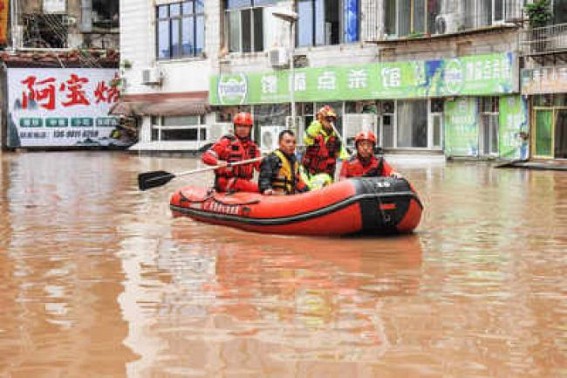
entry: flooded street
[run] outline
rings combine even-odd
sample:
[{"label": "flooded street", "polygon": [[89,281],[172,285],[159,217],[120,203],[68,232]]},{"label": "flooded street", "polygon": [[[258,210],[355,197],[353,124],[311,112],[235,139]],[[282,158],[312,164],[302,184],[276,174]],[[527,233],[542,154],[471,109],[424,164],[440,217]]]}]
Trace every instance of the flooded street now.
[{"label": "flooded street", "polygon": [[143,157],[121,153],[95,152],[0,153],[0,273],[0,376],[5,377],[206,377],[440,377],[567,377],[567,172],[496,169],[485,163],[453,163],[392,157],[388,160],[413,183],[425,207],[424,218],[414,234],[390,238],[320,238],[260,235],[170,216],[168,195],[186,183],[204,186],[212,182],[212,173],[188,176],[144,192],[137,191],[136,174],[159,169],[176,173],[199,167],[196,159]]}]

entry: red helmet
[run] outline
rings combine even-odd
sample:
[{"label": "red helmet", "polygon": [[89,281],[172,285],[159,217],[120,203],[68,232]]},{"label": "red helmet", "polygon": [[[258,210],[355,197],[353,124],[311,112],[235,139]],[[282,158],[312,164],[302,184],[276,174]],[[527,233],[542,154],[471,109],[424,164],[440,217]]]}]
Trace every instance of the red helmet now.
[{"label": "red helmet", "polygon": [[318,113],[316,114],[324,118],[330,117],[337,118],[337,115],[335,111],[331,106],[327,105],[326,105],[319,109]]},{"label": "red helmet", "polygon": [[238,125],[242,125],[252,127],[253,125],[253,118],[251,114],[247,112],[239,112],[234,116],[233,120],[233,124]]},{"label": "red helmet", "polygon": [[355,145],[357,145],[359,141],[367,140],[371,142],[372,144],[376,145],[376,137],[374,133],[370,131],[362,131],[358,133],[355,138]]}]

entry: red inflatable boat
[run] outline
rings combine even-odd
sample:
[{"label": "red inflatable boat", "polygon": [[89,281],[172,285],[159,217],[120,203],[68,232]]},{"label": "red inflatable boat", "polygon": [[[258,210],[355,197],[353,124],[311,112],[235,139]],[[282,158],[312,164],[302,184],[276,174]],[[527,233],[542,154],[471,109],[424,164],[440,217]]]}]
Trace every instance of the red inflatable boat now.
[{"label": "red inflatable boat", "polygon": [[416,193],[406,180],[387,177],[374,177],[372,178],[356,178],[338,182],[319,190],[290,196],[266,196],[256,193],[218,193],[205,188],[191,187],[182,188],[171,196],[170,207],[175,216],[187,216],[199,221],[234,227],[249,231],[277,234],[296,235],[335,235],[368,234],[381,235],[412,232],[420,222],[423,207]]}]

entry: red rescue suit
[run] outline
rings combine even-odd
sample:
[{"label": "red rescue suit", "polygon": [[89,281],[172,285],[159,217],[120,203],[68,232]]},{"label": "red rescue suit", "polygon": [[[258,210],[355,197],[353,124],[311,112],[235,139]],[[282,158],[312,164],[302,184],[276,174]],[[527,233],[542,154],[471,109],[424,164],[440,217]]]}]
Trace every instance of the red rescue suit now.
[{"label": "red rescue suit", "polygon": [[[240,139],[232,135],[227,135],[222,137],[208,150],[202,156],[202,162],[208,165],[218,165],[221,160],[229,163],[256,158],[261,156],[260,150],[254,141],[247,139]],[[253,163],[226,168],[219,168],[215,170],[215,190],[222,192],[232,191],[259,192],[257,183],[252,181],[254,170],[259,171],[260,161]]]},{"label": "red rescue suit", "polygon": [[341,148],[341,144],[338,138],[334,134],[326,138],[322,135],[318,135],[314,140],[313,145],[308,146],[302,160],[302,164],[310,174],[326,173],[333,177],[335,172],[337,158]]},{"label": "red rescue suit", "polygon": [[385,176],[390,176],[394,169],[382,158],[378,158],[373,155],[368,159],[362,160],[358,154],[343,162],[340,174],[340,180],[352,177],[362,177]]}]

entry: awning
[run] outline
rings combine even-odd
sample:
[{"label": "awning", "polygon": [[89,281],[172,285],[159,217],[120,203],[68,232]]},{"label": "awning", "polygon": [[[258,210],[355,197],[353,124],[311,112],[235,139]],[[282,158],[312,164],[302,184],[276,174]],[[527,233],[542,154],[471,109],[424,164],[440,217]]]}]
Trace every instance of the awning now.
[{"label": "awning", "polygon": [[136,116],[174,116],[197,115],[203,115],[209,112],[209,104],[201,101],[183,100],[170,100],[168,101],[152,101],[154,102],[144,101],[118,102],[110,109],[109,113],[113,115]]}]

